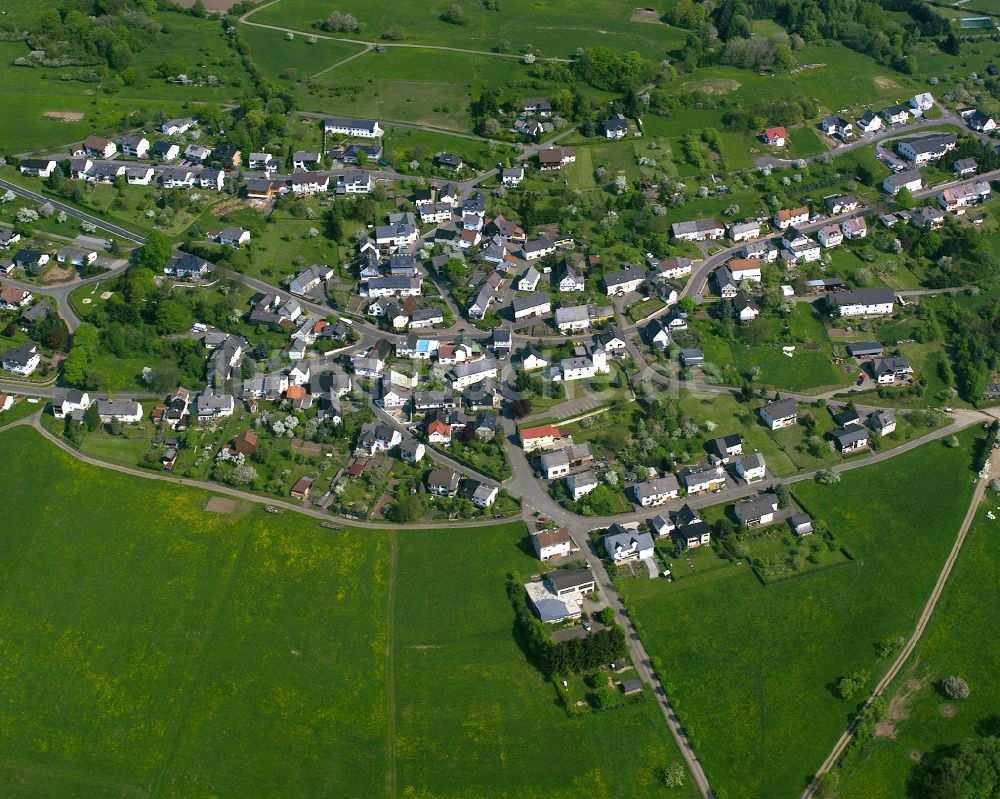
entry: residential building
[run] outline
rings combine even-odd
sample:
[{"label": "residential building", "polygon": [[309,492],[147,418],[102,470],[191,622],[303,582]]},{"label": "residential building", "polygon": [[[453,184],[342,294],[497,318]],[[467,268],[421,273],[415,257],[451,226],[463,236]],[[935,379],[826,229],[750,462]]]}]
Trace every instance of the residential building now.
[{"label": "residential building", "polygon": [[531,295],[514,297],[511,304],[514,321],[541,316],[547,314],[551,311],[551,304],[548,294],[544,292],[539,292]]},{"label": "residential building", "polygon": [[778,211],[774,214],[773,221],[775,227],[781,230],[785,230],[789,228],[805,224],[809,218],[809,210],[805,207],[790,209],[783,209]]},{"label": "residential building", "polygon": [[625,117],[620,113],[614,113],[610,119],[604,120],[601,124],[603,132],[606,138],[616,140],[624,139],[628,132],[628,123]]},{"label": "residential building", "polygon": [[712,218],[703,218],[696,220],[672,223],[672,236],[679,241],[702,241],[719,239],[723,237],[726,229]]},{"label": "residential building", "polygon": [[823,247],[828,248],[839,246],[843,242],[844,236],[840,227],[834,223],[821,228],[817,235],[819,242]]},{"label": "residential building", "polygon": [[636,501],[642,507],[658,506],[676,498],[679,494],[680,486],[677,478],[672,474],[667,474],[662,477],[652,479],[632,485],[632,491]]},{"label": "residential building", "polygon": [[568,147],[550,147],[542,149],[538,152],[537,157],[540,171],[551,171],[561,169],[562,166],[576,161],[576,152],[574,148]]},{"label": "residential building", "polygon": [[97,399],[97,407],[100,419],[104,424],[115,420],[125,423],[135,423],[140,421],[143,416],[142,404],[134,400],[111,400]]},{"label": "residential building", "polygon": [[565,477],[565,481],[567,490],[573,501],[578,501],[598,487],[599,483],[596,475],[593,470],[586,470],[586,471],[570,474]]},{"label": "residential building", "polygon": [[607,296],[621,296],[638,290],[641,285],[645,282],[646,276],[645,270],[640,267],[635,266],[622,270],[603,275]]},{"label": "residential building", "polygon": [[63,419],[67,417],[81,419],[84,412],[89,408],[92,403],[90,396],[87,392],[74,389],[57,391],[52,401],[53,416],[58,419]]},{"label": "residential building", "polygon": [[891,288],[879,287],[857,290],[828,292],[826,296],[826,302],[832,314],[839,317],[880,316],[891,315],[894,310],[894,296]]},{"label": "residential building", "polygon": [[324,120],[324,132],[328,135],[341,135],[359,138],[379,138],[383,135],[383,131],[378,122],[373,120],[338,117],[329,117]]},{"label": "residential building", "polygon": [[727,464],[738,456],[743,455],[743,439],[741,435],[737,434],[731,434],[726,436],[713,439],[706,443],[706,449],[712,461]]},{"label": "residential building", "polygon": [[867,237],[867,224],[863,215],[842,221],[840,227],[844,237],[851,240],[857,240]]},{"label": "residential building", "polygon": [[889,435],[896,430],[896,419],[895,412],[891,409],[881,409],[871,413],[867,419],[868,427],[874,432],[881,436]]},{"label": "residential building", "polygon": [[857,121],[860,132],[865,133],[874,133],[882,127],[882,118],[869,107]]},{"label": "residential building", "polygon": [[873,376],[878,384],[891,384],[905,381],[913,377],[914,371],[906,357],[897,355],[898,356],[889,356],[873,359],[871,368]]},{"label": "residential building", "polygon": [[771,430],[775,430],[790,426],[796,423],[798,411],[796,400],[790,398],[777,399],[764,405],[759,408],[759,414],[765,425]]},{"label": "residential building", "polygon": [[678,479],[689,495],[724,488],[726,483],[726,474],[723,467],[718,464],[705,463],[699,465],[683,467],[678,473]]},{"label": "residential building", "polygon": [[573,542],[565,527],[556,529],[539,531],[532,535],[532,544],[540,561],[544,562],[554,558],[566,557],[570,555],[573,550]]},{"label": "residential building", "polygon": [[91,157],[110,158],[114,156],[117,151],[117,145],[112,141],[102,137],[92,135],[83,140],[82,149],[84,154]]},{"label": "residential building", "polygon": [[559,429],[551,425],[544,425],[539,427],[527,428],[521,429],[519,433],[523,450],[527,454],[538,450],[551,448],[555,443],[562,441],[563,437]]},{"label": "residential building", "polygon": [[21,376],[27,376],[33,373],[40,363],[40,355],[35,345],[30,342],[25,342],[17,347],[8,348],[3,354],[0,363],[5,371]]},{"label": "residential building", "polygon": [[905,188],[911,192],[917,191],[922,188],[923,184],[922,176],[918,169],[912,169],[890,175],[883,180],[882,186],[884,191],[891,196],[895,196],[901,189]]},{"label": "residential building", "polygon": [[948,152],[957,146],[957,137],[952,134],[931,134],[922,136],[900,140],[897,144],[897,150],[901,156],[917,166],[925,165],[941,159]]},{"label": "residential building", "polygon": [[735,469],[739,477],[748,483],[752,483],[764,479],[766,472],[766,466],[764,456],[758,453],[753,453],[739,458],[735,461]]},{"label": "residential building", "polygon": [[735,504],[734,511],[736,517],[743,527],[750,528],[769,524],[774,521],[775,514],[778,509],[778,497],[772,493],[766,493]]},{"label": "residential building", "polygon": [[20,172],[25,175],[47,178],[51,176],[57,167],[57,161],[49,158],[27,158],[20,161]]},{"label": "residential building", "polygon": [[762,140],[768,145],[776,147],[784,147],[788,140],[788,135],[787,130],[783,127],[780,126],[776,127],[771,127],[764,130],[761,136]]},{"label": "residential building", "polygon": [[869,444],[868,430],[864,426],[856,425],[851,425],[847,427],[834,429],[830,433],[831,438],[840,452],[845,455],[867,448]]},{"label": "residential building", "polygon": [[620,564],[652,557],[654,552],[654,546],[652,536],[648,533],[627,529],[616,523],[609,529],[609,533],[603,537],[603,544],[607,554],[615,564]]},{"label": "residential building", "polygon": [[746,241],[760,237],[761,231],[761,222],[755,221],[750,221],[730,224],[728,230],[729,238],[735,243]]}]

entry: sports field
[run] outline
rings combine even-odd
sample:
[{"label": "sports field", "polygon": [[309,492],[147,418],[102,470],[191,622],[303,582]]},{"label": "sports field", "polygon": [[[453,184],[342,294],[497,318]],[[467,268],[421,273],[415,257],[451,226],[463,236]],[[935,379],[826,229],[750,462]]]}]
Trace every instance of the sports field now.
[{"label": "sports field", "polygon": [[874,643],[891,637],[910,634],[966,511],[974,483],[969,464],[973,431],[961,434],[962,447],[951,450],[936,441],[881,464],[845,473],[840,484],[829,488],[812,482],[795,484],[794,495],[812,515],[824,521],[856,559],[853,564],[763,587],[748,569],[721,570],[722,579],[687,580],[674,587],[663,581],[626,583],[626,600],[649,652],[659,660],[668,691],[686,722],[712,785],[733,799],[792,799],[799,795],[848,722],[856,703],[835,698],[830,686],[841,676],[861,669],[874,676],[888,664],[876,660]]},{"label": "sports field", "polygon": [[571,719],[557,703],[554,689],[525,659],[512,635],[512,612],[503,587],[508,571],[530,576],[538,564],[525,548],[521,523],[471,529],[392,533],[320,528],[315,520],[290,513],[272,516],[256,506],[163,482],[148,481],[81,464],[23,426],[0,433],[0,474],[6,505],[0,576],[0,638],[5,664],[0,693],[0,794],[9,797],[353,797],[551,797],[648,795],[655,785],[655,769],[680,758],[651,698],[601,714]]}]

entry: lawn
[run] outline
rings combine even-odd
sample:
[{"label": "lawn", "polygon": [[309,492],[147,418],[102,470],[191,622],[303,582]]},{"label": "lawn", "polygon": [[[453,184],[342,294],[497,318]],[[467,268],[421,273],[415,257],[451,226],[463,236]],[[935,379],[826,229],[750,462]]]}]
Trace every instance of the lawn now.
[{"label": "lawn", "polygon": [[[977,735],[977,726],[997,711],[996,697],[1000,687],[1000,638],[996,633],[994,614],[981,612],[984,607],[995,607],[1000,598],[1000,561],[997,543],[998,520],[987,518],[987,509],[998,510],[995,496],[986,500],[970,530],[960,558],[925,633],[906,666],[886,693],[897,701],[906,717],[894,721],[894,737],[877,737],[862,756],[845,761],[841,774],[840,799],[859,799],[900,794],[914,762],[911,752],[925,753],[937,745],[955,744]],[[949,703],[937,690],[935,683],[949,675],[960,675],[972,686],[969,700]],[[957,712],[945,716],[946,702]]]},{"label": "lawn", "polygon": [[[0,707],[0,787],[8,797],[110,797],[379,796],[576,797],[585,787],[594,797],[639,796],[656,790],[655,769],[680,758],[651,696],[613,711],[572,719],[558,703],[554,688],[526,659],[511,633],[512,611],[503,586],[509,571],[526,579],[539,569],[520,524],[414,532],[329,530],[298,514],[268,515],[260,506],[237,501],[230,512],[207,512],[211,493],[90,468],[45,442],[32,429],[16,428],[0,434],[5,453],[0,472],[8,504],[0,579],[0,638],[5,644],[4,701]],[[567,744],[555,759],[539,743],[539,733]],[[695,797],[692,787],[669,795]]]},{"label": "lawn", "polygon": [[812,482],[795,484],[794,496],[810,513],[826,522],[842,544],[853,552],[855,564],[763,587],[748,569],[723,572],[720,579],[693,582],[690,589],[675,593],[665,580],[625,585],[625,597],[645,643],[657,662],[714,787],[734,799],[766,796],[773,799],[798,796],[849,720],[854,704],[835,698],[828,686],[841,675],[860,669],[877,675],[887,664],[876,662],[873,644],[890,636],[909,634],[955,536],[971,494],[970,448],[973,433],[961,434],[962,447],[950,450],[937,441],[878,465],[845,473],[838,487],[824,487]]},{"label": "lawn", "polygon": [[[401,26],[408,35],[404,42],[442,45],[484,51],[492,50],[500,41],[507,41],[509,51],[516,53],[529,43],[547,56],[570,57],[577,47],[606,46],[619,51],[637,50],[657,60],[683,44],[685,32],[660,23],[633,22],[630,18],[637,6],[627,0],[596,0],[586,6],[586,20],[580,16],[580,7],[564,0],[541,4],[525,0],[509,0],[493,11],[478,3],[462,3],[466,18],[465,25],[449,24],[439,19],[449,4],[428,7],[421,4],[401,4],[388,0],[347,0],[337,6],[337,10],[354,15],[363,26],[360,32],[340,34],[346,38],[378,42],[383,32],[393,26]],[[325,18],[331,9],[309,0],[284,0],[251,16],[251,21],[321,33],[313,25]]]}]

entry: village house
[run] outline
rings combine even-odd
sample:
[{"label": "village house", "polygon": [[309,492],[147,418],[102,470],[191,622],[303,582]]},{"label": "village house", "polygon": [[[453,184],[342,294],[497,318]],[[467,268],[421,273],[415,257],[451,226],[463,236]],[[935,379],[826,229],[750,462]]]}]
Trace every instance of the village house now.
[{"label": "village house", "polygon": [[911,192],[917,191],[923,187],[923,180],[921,174],[917,168],[912,170],[908,170],[890,175],[883,180],[882,186],[884,191],[891,196],[896,196],[900,190],[905,189]]},{"label": "village house", "polygon": [[764,456],[758,453],[753,453],[738,458],[735,462],[735,469],[738,476],[748,483],[753,483],[758,481],[764,479],[766,472],[766,466]]},{"label": "village house", "polygon": [[640,267],[633,266],[621,271],[604,274],[604,281],[608,297],[619,296],[636,291],[645,281],[647,273]]},{"label": "village house", "polygon": [[97,407],[101,422],[106,423],[117,421],[124,423],[137,423],[143,418],[142,404],[135,400],[125,400],[97,399]]},{"label": "village house", "polygon": [[92,135],[87,137],[83,142],[82,147],[83,154],[90,157],[107,158],[113,157],[117,151],[117,145],[112,141],[106,138]]},{"label": "village house", "polygon": [[835,316],[846,317],[891,315],[894,310],[894,298],[892,289],[885,287],[828,292],[826,296],[826,303],[831,313]]},{"label": "village house", "polygon": [[781,230],[785,230],[789,228],[805,224],[809,218],[809,210],[805,207],[790,209],[781,209],[774,214],[773,221],[775,227]]},{"label": "village house", "polygon": [[777,399],[760,407],[759,414],[765,425],[771,430],[775,430],[790,426],[796,423],[798,411],[796,400],[790,398]]},{"label": "village house", "polygon": [[844,238],[851,240],[857,240],[867,237],[867,224],[864,217],[860,216],[842,221],[840,227]]},{"label": "village house", "polygon": [[565,477],[565,483],[568,492],[573,501],[578,501],[598,487],[599,483],[596,474],[593,470],[585,470],[584,472],[572,473]]},{"label": "village house", "polygon": [[7,349],[0,360],[3,370],[21,376],[30,376],[40,364],[40,355],[36,346],[30,342],[25,342],[17,347],[12,347]]},{"label": "village house", "polygon": [[874,432],[880,436],[885,436],[890,434],[896,430],[896,419],[895,412],[891,409],[881,409],[871,413],[867,419],[868,427]]},{"label": "village house", "polygon": [[542,471],[546,478],[550,480],[566,476],[571,470],[589,465],[594,459],[590,443],[570,444],[560,449],[544,452],[540,459]]},{"label": "village house", "polygon": [[537,427],[521,429],[519,433],[523,450],[527,454],[542,449],[548,449],[558,442],[562,442],[563,436],[559,429],[551,425],[545,425]]},{"label": "village house", "polygon": [[857,210],[859,206],[859,199],[854,195],[849,195],[838,194],[828,196],[824,198],[824,206],[830,214],[836,215]]},{"label": "village house", "polygon": [[731,223],[728,228],[728,237],[735,243],[739,243],[760,237],[761,232],[761,223],[757,221],[746,221],[748,222]]},{"label": "village house", "polygon": [[53,416],[58,419],[70,418],[82,420],[83,414],[92,404],[92,400],[87,392],[75,389],[57,391],[52,401],[52,408]]},{"label": "village house", "polygon": [[860,118],[856,119],[859,130],[863,133],[873,133],[879,130],[882,126],[882,118],[869,107]]},{"label": "village house", "polygon": [[556,529],[539,531],[532,535],[532,543],[538,558],[544,562],[556,558],[567,557],[573,552],[573,542],[565,527]]},{"label": "village house", "polygon": [[903,382],[913,377],[914,371],[908,360],[905,356],[896,355],[876,358],[872,361],[871,368],[872,374],[878,384],[883,385]]},{"label": "village house", "polygon": [[825,248],[830,248],[838,246],[843,243],[844,235],[839,225],[831,224],[820,229],[817,235],[820,244]]},{"label": "village house", "polygon": [[359,138],[379,138],[383,135],[383,131],[378,122],[372,120],[330,116],[324,120],[324,131],[326,135],[340,135]]},{"label": "village house", "polygon": [[738,503],[734,507],[734,512],[737,519],[744,528],[751,528],[769,524],[774,521],[775,513],[778,509],[778,497],[772,493],[766,493]]},{"label": "village house", "polygon": [[880,115],[888,126],[905,124],[909,119],[911,111],[909,104],[897,104],[886,108],[881,111]]},{"label": "village house", "polygon": [[19,167],[21,174],[43,178],[49,178],[53,173],[57,165],[57,160],[46,158],[28,158],[21,160]]},{"label": "village house", "polygon": [[869,445],[868,430],[864,427],[859,425],[852,425],[832,430],[829,435],[834,442],[838,450],[845,455],[867,448]]},{"label": "village house", "polygon": [[989,181],[983,180],[978,180],[946,189],[938,193],[937,200],[942,209],[955,213],[964,213],[964,209],[990,199],[991,189]]},{"label": "village house", "polygon": [[679,241],[700,241],[715,240],[723,237],[726,229],[712,218],[703,218],[695,220],[673,223],[671,228],[673,237]]},{"label": "village house", "polygon": [[561,169],[562,166],[576,161],[576,152],[574,148],[568,147],[550,147],[542,149],[538,152],[537,157],[540,171],[551,171]]},{"label": "village house", "polygon": [[677,478],[672,474],[667,474],[662,477],[652,479],[632,485],[632,491],[636,501],[642,507],[658,506],[678,497],[680,488]]},{"label": "village house", "polygon": [[654,550],[653,537],[648,533],[625,528],[616,523],[609,530],[603,539],[603,545],[608,556],[616,565],[653,557]]},{"label": "village house", "polygon": [[688,494],[696,494],[714,490],[725,487],[726,481],[726,475],[722,466],[717,464],[706,463],[697,465],[684,467],[677,473],[679,481]]},{"label": "village house", "polygon": [[732,434],[715,438],[707,442],[705,446],[709,455],[710,461],[718,463],[727,464],[737,456],[742,455],[743,451],[743,439],[741,435],[737,434]]},{"label": "village house", "polygon": [[787,130],[783,127],[780,126],[776,127],[771,127],[764,130],[761,136],[762,141],[771,146],[780,148],[785,146],[788,140],[788,135]]}]

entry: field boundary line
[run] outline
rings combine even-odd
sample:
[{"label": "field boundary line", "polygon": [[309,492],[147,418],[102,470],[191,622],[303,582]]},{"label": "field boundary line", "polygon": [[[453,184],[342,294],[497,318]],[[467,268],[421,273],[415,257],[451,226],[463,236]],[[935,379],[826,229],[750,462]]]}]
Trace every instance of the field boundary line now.
[{"label": "field boundary line", "polygon": [[388,799],[395,799],[397,786],[395,669],[394,664],[395,598],[398,552],[398,534],[393,530],[387,535],[389,546],[389,557],[387,573],[387,611],[386,638],[386,693],[387,749],[386,791]]}]

